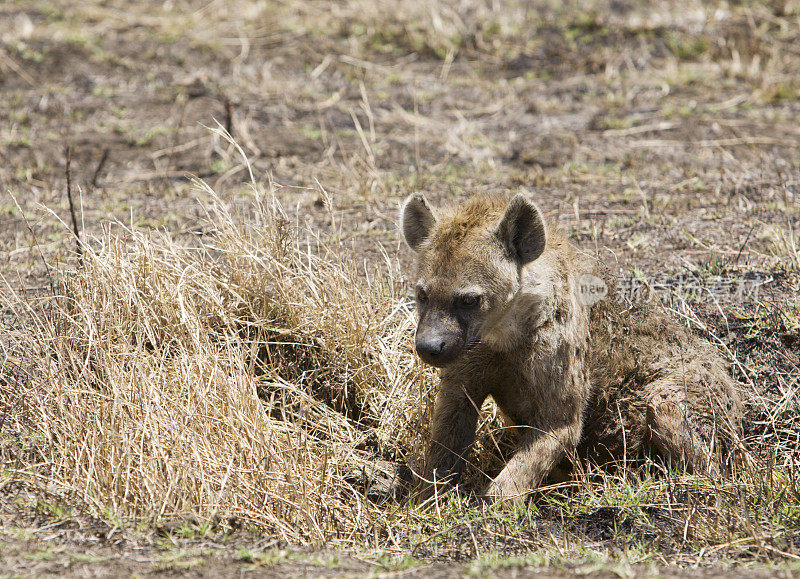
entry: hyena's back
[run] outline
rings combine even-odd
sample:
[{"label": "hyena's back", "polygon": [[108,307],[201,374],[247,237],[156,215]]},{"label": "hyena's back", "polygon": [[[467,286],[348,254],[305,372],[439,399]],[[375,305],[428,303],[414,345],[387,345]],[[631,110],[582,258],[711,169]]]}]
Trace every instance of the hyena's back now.
[{"label": "hyena's back", "polygon": [[742,405],[738,390],[716,348],[675,321],[660,303],[652,299],[639,303],[620,303],[611,295],[593,307],[590,322],[589,367],[592,384],[592,398],[588,405],[583,439],[578,450],[600,462],[639,458],[646,454],[659,455],[668,462],[695,471],[714,471],[728,461],[732,452],[738,448],[742,413]]}]

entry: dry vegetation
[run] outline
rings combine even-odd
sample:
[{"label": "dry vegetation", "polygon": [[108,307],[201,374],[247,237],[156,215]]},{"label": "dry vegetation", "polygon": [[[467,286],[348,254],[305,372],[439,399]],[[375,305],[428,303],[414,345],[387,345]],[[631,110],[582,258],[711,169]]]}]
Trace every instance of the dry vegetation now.
[{"label": "dry vegetation", "polygon": [[[177,2],[156,6],[124,2],[13,2],[0,8],[0,120],[0,186],[9,193],[0,208],[0,441],[3,541],[18,545],[58,530],[63,544],[101,544],[123,553],[199,540],[231,546],[224,566],[305,569],[269,546],[322,545],[368,558],[375,569],[397,569],[433,561],[468,561],[477,573],[527,566],[633,574],[672,565],[692,568],[724,565],[729,573],[766,573],[800,560],[800,335],[798,238],[800,6],[792,2],[697,3],[561,2],[303,0],[299,2]],[[544,490],[523,510],[476,504],[467,492],[502,463],[502,422],[488,405],[466,490],[431,510],[405,503],[401,484],[420,459],[436,375],[417,361],[411,349],[413,316],[400,271],[394,219],[398,199],[422,187],[438,202],[474,192],[530,187],[577,243],[597,250],[616,272],[689,284],[702,294],[758,280],[759,293],[726,302],[672,294],[674,314],[723,349],[748,401],[747,441],[753,462],[725,481],[645,470],[585,474],[566,486]],[[69,143],[83,250],[80,260],[69,232],[63,152]],[[183,568],[171,558],[144,571]],[[105,539],[73,538],[97,526]]]},{"label": "dry vegetation", "polygon": [[30,442],[28,460],[37,465],[36,474],[79,493],[81,499],[114,517],[223,519],[231,525],[253,524],[290,542],[323,542],[334,536],[364,535],[376,516],[361,489],[348,484],[346,477],[386,456],[398,461],[418,441],[420,400],[430,386],[430,374],[418,370],[408,347],[409,313],[385,274],[370,272],[369,283],[362,283],[354,265],[328,252],[317,253],[325,245],[314,239],[307,250],[292,238],[295,233],[267,191],[255,226],[244,229],[215,203],[202,243],[193,247],[178,244],[165,235],[112,227],[84,253],[82,267],[59,282],[64,287],[45,315],[33,314],[36,331],[23,346],[44,364],[33,369],[39,386],[26,390],[8,424],[17,431],[42,437],[41,443]]}]

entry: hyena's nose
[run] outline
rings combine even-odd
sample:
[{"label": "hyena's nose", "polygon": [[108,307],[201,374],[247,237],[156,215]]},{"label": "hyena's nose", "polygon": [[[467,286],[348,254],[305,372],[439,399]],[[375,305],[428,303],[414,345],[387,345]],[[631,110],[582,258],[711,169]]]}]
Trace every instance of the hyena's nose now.
[{"label": "hyena's nose", "polygon": [[420,355],[435,357],[441,354],[444,350],[446,346],[446,341],[434,338],[433,340],[418,340],[416,344],[416,349]]},{"label": "hyena's nose", "polygon": [[422,359],[429,364],[437,366],[447,362],[451,356],[447,345],[447,341],[436,335],[417,335],[415,347],[417,352]]}]

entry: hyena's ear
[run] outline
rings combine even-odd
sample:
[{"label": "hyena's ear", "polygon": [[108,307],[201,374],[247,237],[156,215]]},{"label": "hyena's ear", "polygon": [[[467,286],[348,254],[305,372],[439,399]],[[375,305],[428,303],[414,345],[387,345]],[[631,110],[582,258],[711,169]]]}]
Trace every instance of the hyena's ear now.
[{"label": "hyena's ear", "polygon": [[402,232],[406,242],[412,250],[418,251],[419,247],[430,234],[436,222],[436,218],[426,199],[422,193],[413,193],[404,202],[401,209],[400,218],[400,224]]},{"label": "hyena's ear", "polygon": [[522,266],[538,258],[545,249],[547,235],[543,217],[538,207],[523,194],[517,194],[511,201],[499,223],[496,233],[508,252],[517,263]]}]

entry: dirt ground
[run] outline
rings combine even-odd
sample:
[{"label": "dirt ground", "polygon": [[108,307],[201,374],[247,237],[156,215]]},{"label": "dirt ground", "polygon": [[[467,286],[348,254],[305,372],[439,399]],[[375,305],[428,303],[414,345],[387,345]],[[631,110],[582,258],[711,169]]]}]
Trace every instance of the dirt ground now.
[{"label": "dirt ground", "polygon": [[632,577],[680,578],[685,577],[736,578],[796,577],[797,567],[781,565],[745,567],[728,564],[714,566],[611,563],[593,559],[547,563],[516,558],[481,558],[466,562],[430,559],[360,556],[339,551],[285,545],[272,538],[245,533],[228,537],[185,538],[166,528],[157,528],[145,533],[134,534],[88,516],[74,517],[55,523],[45,517],[33,518],[9,508],[7,492],[0,518],[0,573],[8,577],[55,575],[67,577],[105,577],[165,575],[232,577],[250,576],[271,577],[299,576],[308,577],[442,577],[485,576],[510,578],[523,576],[554,577],[590,576],[599,578]]},{"label": "dirt ground", "polygon": [[[423,190],[434,203],[452,202],[478,192],[528,190],[579,244],[602,255],[616,273],[658,281],[668,288],[687,281],[700,292],[691,301],[698,323],[736,362],[737,379],[780,401],[773,416],[749,414],[749,435],[760,440],[760,451],[797,446],[800,339],[799,267],[800,198],[800,5],[795,2],[605,2],[362,2],[357,0],[272,2],[174,0],[165,2],[11,0],[0,8],[0,273],[10,288],[34,296],[49,289],[49,270],[74,264],[66,160],[80,235],[88,241],[115,219],[137,228],[163,228],[191,238],[202,230],[197,179],[205,180],[226,201],[247,211],[251,168],[256,182],[280,184],[279,196],[293,219],[338,232],[341,245],[365,260],[410,259],[394,228],[398,204],[409,192]],[[155,530],[133,533],[81,515],[59,523],[18,506],[14,490],[1,485],[0,574],[101,576],[183,572],[196,575],[361,575],[458,576],[464,574],[621,575],[791,576],[792,567],[692,569],[691,565],[609,568],[589,562],[568,566],[495,566],[456,562],[377,562],[349,554],[291,548],[266,537],[183,539]],[[3,325],[19,323],[1,300]],[[241,151],[212,129],[229,130]],[[6,364],[22,362],[6,353]],[[6,445],[14,433],[0,432]]]}]

